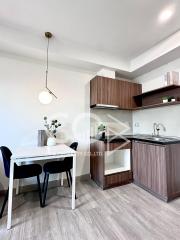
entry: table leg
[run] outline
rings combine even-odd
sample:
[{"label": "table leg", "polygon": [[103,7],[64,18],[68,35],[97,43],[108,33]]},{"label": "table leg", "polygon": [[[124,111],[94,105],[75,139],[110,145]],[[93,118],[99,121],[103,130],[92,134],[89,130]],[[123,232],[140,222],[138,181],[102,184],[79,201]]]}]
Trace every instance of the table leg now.
[{"label": "table leg", "polygon": [[12,210],[12,206],[13,190],[13,186],[14,170],[14,162],[15,161],[11,160],[10,166],[10,170],[9,185],[9,189],[8,204],[8,212],[7,225],[7,229],[10,229],[11,227]]},{"label": "table leg", "polygon": [[75,209],[75,195],[76,189],[75,191],[76,181],[76,154],[74,154],[73,157],[73,172],[72,176],[73,174],[72,179],[72,209]]}]

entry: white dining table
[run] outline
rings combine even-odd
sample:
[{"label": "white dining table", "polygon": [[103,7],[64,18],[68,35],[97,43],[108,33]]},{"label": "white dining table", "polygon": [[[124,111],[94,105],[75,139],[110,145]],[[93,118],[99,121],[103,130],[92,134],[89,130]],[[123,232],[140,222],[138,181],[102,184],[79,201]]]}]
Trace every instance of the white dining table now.
[{"label": "white dining table", "polygon": [[30,162],[35,162],[44,160],[48,160],[51,161],[51,160],[63,158],[68,157],[73,157],[73,161],[72,180],[72,209],[75,209],[75,195],[76,175],[76,151],[64,144],[58,144],[54,146],[46,146],[40,147],[36,146],[32,147],[21,147],[16,149],[11,157],[10,167],[9,188],[8,208],[7,229],[11,229],[12,217],[12,210],[13,190],[14,170],[14,163],[18,164]]}]

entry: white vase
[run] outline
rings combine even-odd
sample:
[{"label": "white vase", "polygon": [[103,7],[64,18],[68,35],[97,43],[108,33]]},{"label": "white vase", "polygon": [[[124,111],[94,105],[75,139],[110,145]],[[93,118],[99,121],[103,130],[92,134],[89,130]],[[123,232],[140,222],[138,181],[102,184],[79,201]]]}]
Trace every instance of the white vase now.
[{"label": "white vase", "polygon": [[55,146],[56,144],[56,138],[52,137],[49,137],[47,140],[47,146]]}]

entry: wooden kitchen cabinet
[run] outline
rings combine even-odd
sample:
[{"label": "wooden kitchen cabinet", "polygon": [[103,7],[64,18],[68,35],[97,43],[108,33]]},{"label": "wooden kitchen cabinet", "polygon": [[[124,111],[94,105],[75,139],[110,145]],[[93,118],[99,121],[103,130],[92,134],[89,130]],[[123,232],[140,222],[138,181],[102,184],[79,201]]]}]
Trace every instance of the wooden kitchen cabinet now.
[{"label": "wooden kitchen cabinet", "polygon": [[138,84],[122,80],[113,79],[104,77],[96,76],[95,78],[91,80],[90,85],[90,104],[91,108],[95,107],[99,104],[108,105],[112,106],[111,105],[119,107],[121,109],[125,109],[130,110],[135,107],[137,107],[136,103],[133,96],[140,94],[142,90],[141,84]]},{"label": "wooden kitchen cabinet", "polygon": [[153,194],[157,197],[165,201],[168,201],[180,195],[180,176],[178,173],[180,169],[180,163],[179,159],[180,149],[180,144],[175,144],[163,145],[137,141],[132,141],[132,151],[133,173],[134,184],[135,183]]}]

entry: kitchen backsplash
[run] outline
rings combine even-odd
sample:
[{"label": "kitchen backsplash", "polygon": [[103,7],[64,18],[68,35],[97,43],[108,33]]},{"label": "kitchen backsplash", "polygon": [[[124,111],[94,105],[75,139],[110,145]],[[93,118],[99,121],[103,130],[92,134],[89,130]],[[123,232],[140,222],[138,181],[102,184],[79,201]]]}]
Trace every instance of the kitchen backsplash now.
[{"label": "kitchen backsplash", "polygon": [[98,132],[98,127],[101,123],[102,124],[106,127],[106,135],[117,135],[128,134],[132,133],[132,112],[130,111],[117,110],[101,109],[94,109],[92,110],[91,111],[91,136],[96,136]]}]

